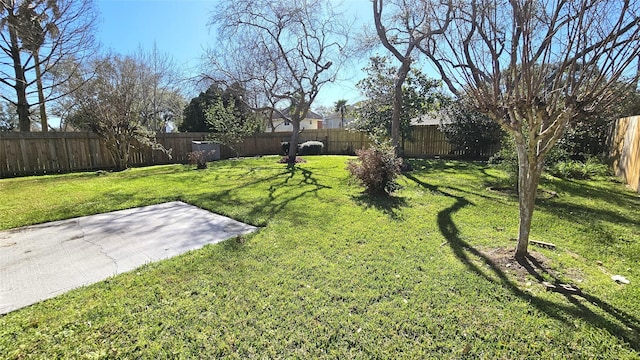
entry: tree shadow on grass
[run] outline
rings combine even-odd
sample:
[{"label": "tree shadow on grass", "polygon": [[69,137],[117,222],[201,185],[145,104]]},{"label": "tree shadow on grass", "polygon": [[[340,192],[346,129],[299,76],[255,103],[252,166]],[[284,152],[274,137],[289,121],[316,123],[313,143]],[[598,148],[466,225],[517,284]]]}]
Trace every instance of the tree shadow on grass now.
[{"label": "tree shadow on grass", "polygon": [[[260,221],[251,225],[260,226],[266,226],[271,219],[281,216],[282,211],[286,209],[288,205],[297,200],[310,195],[317,196],[317,192],[323,189],[329,189],[332,187],[320,183],[311,170],[299,167],[288,167],[284,170],[266,178],[259,178],[237,186],[231,189],[227,189],[210,195],[207,199],[218,203],[231,203],[236,204],[247,210],[243,217],[247,219],[264,219]],[[259,185],[262,183],[270,183],[266,196],[262,196],[257,199],[244,199],[239,195],[244,189]],[[304,212],[288,213],[287,218],[294,218],[302,222],[305,218]]]},{"label": "tree shadow on grass", "polygon": [[360,193],[362,194],[350,196],[359,206],[370,207],[374,208],[395,220],[400,220],[403,218],[400,209],[407,206],[406,198],[394,196],[377,196],[365,193]]},{"label": "tree shadow on grass", "polygon": [[[571,293],[562,293],[569,303],[555,302],[539,298],[521,289],[515,281],[509,277],[491,258],[462,239],[453,218],[453,214],[473,203],[463,197],[443,190],[436,186],[428,184],[410,175],[408,179],[425,188],[456,200],[454,204],[438,213],[437,218],[439,230],[446,239],[455,256],[470,270],[490,282],[500,284],[517,297],[527,302],[550,317],[572,326],[572,318],[579,318],[594,327],[605,330],[615,337],[624,341],[633,351],[640,351],[640,320],[633,316],[592,295],[583,292]],[[532,276],[540,281],[545,278],[551,278],[553,283],[558,285],[562,283],[556,276],[545,271],[535,258],[530,256],[519,262]],[[487,269],[472,258],[476,258],[489,267]]]},{"label": "tree shadow on grass", "polygon": [[[580,196],[588,198],[602,200],[619,206],[632,207],[640,205],[640,196],[622,185],[616,186],[595,186],[586,180],[563,179],[555,178],[544,181],[554,187],[560,193],[569,193],[575,196]],[[610,179],[608,182],[611,183]]]},{"label": "tree shadow on grass", "polygon": [[[611,210],[602,208],[598,208],[566,202],[560,198],[535,204],[542,209],[559,217],[572,221],[577,218],[584,220],[589,223],[594,222],[603,221],[620,224],[632,224],[640,227],[640,219],[636,218],[633,214],[626,214]],[[636,204],[631,203],[621,205],[632,209]],[[587,194],[583,197],[589,197]]]},{"label": "tree shadow on grass", "polygon": [[439,170],[444,170],[448,172],[474,171],[473,172],[480,170],[484,167],[486,167],[486,162],[478,161],[464,161],[444,159],[408,159],[407,161],[411,164],[412,168],[420,171]]}]

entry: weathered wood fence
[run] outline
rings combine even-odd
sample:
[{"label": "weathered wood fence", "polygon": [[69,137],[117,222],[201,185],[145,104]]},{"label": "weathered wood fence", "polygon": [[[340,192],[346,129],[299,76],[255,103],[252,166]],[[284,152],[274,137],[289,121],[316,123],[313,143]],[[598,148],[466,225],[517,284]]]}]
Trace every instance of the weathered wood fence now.
[{"label": "weathered wood fence", "polygon": [[[109,169],[115,166],[106,147],[97,135],[85,132],[11,133],[0,133],[0,178],[90,170]],[[207,133],[170,133],[157,135],[157,141],[171,151],[171,157],[161,151],[135,144],[130,155],[130,166],[144,166],[157,164],[180,163],[188,163],[188,153],[192,151],[192,141],[207,140]],[[321,129],[317,130],[304,130],[300,135],[300,141],[316,140],[325,143],[324,154],[353,154],[355,150],[368,147],[371,142],[365,134],[338,129]],[[464,155],[460,152],[453,152],[450,144],[437,126],[420,126],[415,128],[412,135],[413,141],[404,143],[404,155],[408,157],[457,156]],[[221,158],[235,157],[237,152],[241,156],[272,155],[281,153],[281,142],[289,140],[291,134],[287,132],[280,133],[262,133],[246,138],[243,143],[231,149],[223,146],[220,151]]]},{"label": "weathered wood fence", "polygon": [[610,140],[610,158],[616,175],[623,177],[630,186],[640,193],[640,116],[634,116],[632,117],[618,119],[613,125]]},{"label": "weathered wood fence", "polygon": [[[455,151],[445,136],[436,125],[430,126],[415,126],[411,135],[412,140],[404,142],[404,157],[422,157],[445,156],[457,157],[465,155],[463,151]],[[323,142],[325,146],[323,152],[327,154],[355,154],[355,150],[369,147],[371,141],[366,134],[342,129],[319,129],[317,130],[303,130],[300,135],[300,142],[313,140]],[[247,138],[242,145],[237,147],[238,152],[244,156],[250,156],[272,154],[279,154],[281,150],[281,142],[289,141],[291,132],[261,133]],[[485,154],[481,154],[481,157],[489,157],[499,149],[498,143],[495,148],[491,149]],[[223,149],[222,158],[236,155]]]},{"label": "weathered wood fence", "polygon": [[[34,132],[32,133],[0,133],[0,178],[21,176],[71,172],[75,171],[109,169],[115,165],[103,141],[96,134],[85,132]],[[192,134],[158,134],[157,139],[166,148],[171,148],[171,158],[160,150],[153,150],[149,147],[135,144],[130,154],[130,166],[137,166],[187,162],[187,153],[191,151],[191,141],[205,139],[207,134],[194,133]]]}]

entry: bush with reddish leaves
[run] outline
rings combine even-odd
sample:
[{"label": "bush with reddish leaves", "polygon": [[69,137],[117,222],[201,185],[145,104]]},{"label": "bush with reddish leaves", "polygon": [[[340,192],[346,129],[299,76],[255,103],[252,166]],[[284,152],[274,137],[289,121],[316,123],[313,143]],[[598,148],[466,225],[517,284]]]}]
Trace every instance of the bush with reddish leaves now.
[{"label": "bush with reddish leaves", "polygon": [[377,144],[368,149],[357,150],[356,153],[359,159],[348,162],[347,168],[353,177],[364,187],[366,192],[372,195],[388,195],[399,189],[400,185],[395,181],[401,170],[402,159],[395,156],[394,148],[387,144]]},{"label": "bush with reddish leaves", "polygon": [[207,169],[207,162],[211,156],[215,153],[215,150],[211,150],[207,151],[203,150],[194,151],[187,154],[189,162],[196,165],[198,169]]}]

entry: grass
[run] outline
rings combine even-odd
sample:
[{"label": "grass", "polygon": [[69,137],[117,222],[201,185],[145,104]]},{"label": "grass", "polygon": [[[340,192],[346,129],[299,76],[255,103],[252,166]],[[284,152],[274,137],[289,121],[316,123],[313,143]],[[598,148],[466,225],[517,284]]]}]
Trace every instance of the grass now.
[{"label": "grass", "polygon": [[[504,173],[478,163],[414,160],[413,171],[398,179],[404,188],[388,199],[370,198],[351,182],[345,169],[348,157],[310,157],[291,172],[274,157],[220,161],[203,171],[179,165],[135,169],[100,176],[88,173],[0,180],[0,229],[168,201],[181,200],[263,228],[243,241],[231,240],[126,273],[0,317],[0,356],[10,358],[315,358],[640,358],[640,347],[640,198],[621,184],[605,180],[568,181],[546,176],[541,186],[558,193],[557,197],[538,200],[532,238],[556,244],[556,250],[530,248],[547,265],[535,267],[531,274],[519,272],[492,257],[516,246],[510,239],[517,235],[517,198],[487,189],[487,185],[504,179]],[[546,291],[540,281],[573,283],[582,289],[582,295],[566,295]],[[632,281],[630,285],[615,284],[609,276],[620,273]]]}]

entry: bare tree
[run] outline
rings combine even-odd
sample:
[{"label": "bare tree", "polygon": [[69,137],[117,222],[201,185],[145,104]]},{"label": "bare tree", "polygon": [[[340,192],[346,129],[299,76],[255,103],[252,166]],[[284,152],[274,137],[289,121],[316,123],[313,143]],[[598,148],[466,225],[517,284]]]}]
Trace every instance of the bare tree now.
[{"label": "bare tree", "polygon": [[394,77],[391,126],[391,141],[397,155],[399,150],[400,140],[400,122],[402,109],[403,93],[402,88],[414,60],[412,54],[425,39],[444,33],[449,25],[452,8],[451,0],[372,0],[376,32],[382,44],[400,63]]},{"label": "bare tree", "polygon": [[140,48],[136,56],[136,61],[142,69],[137,72],[141,86],[141,99],[144,104],[142,118],[142,124],[150,130],[154,132],[165,132],[169,122],[175,124],[181,122],[182,114],[186,102],[180,91],[180,87],[183,82],[176,64],[170,55],[160,51],[154,42],[152,49],[146,51]]},{"label": "bare tree", "polygon": [[145,146],[151,146],[155,149],[164,150],[155,140],[155,132],[148,129],[145,125],[144,116],[148,113],[149,105],[145,94],[152,84],[142,82],[141,79],[147,79],[146,75],[140,75],[148,71],[147,66],[131,56],[107,55],[94,61],[86,67],[84,75],[74,77],[67,86],[78,88],[69,97],[73,106],[70,110],[69,120],[75,127],[92,131],[102,138],[113,159],[117,170],[124,170],[128,166],[130,150],[135,140]]},{"label": "bare tree", "polygon": [[208,78],[229,84],[237,83],[247,92],[246,100],[255,111],[264,111],[278,114],[291,123],[293,128],[288,163],[294,164],[301,123],[323,85],[335,80],[340,65],[344,60],[348,37],[348,32],[342,17],[335,13],[329,0],[224,0],[213,15],[210,25],[217,27],[219,45],[209,52],[209,65]]},{"label": "bare tree", "polygon": [[[47,131],[48,127],[45,103],[66,95],[59,92],[61,84],[67,81],[78,68],[73,68],[71,73],[55,72],[59,64],[74,57],[76,64],[80,64],[85,57],[92,53],[94,42],[93,34],[96,17],[92,0],[3,0],[1,4],[0,33],[0,84],[10,88],[11,92],[2,91],[0,96],[15,105],[18,113],[20,131],[30,131],[30,109],[32,105],[38,105],[40,109],[40,117],[43,131]],[[10,92],[15,93],[15,97],[10,96]]]},{"label": "bare tree", "polygon": [[624,80],[633,83],[636,74],[636,64],[640,50],[640,33],[639,2],[627,0],[476,0],[458,4],[454,21],[445,34],[427,39],[419,46],[439,71],[453,93],[468,95],[476,108],[503,126],[514,138],[518,155],[519,171],[518,187],[520,219],[516,258],[526,257],[537,186],[544,164],[544,158],[560,137],[568,125],[620,99],[618,82]]}]

